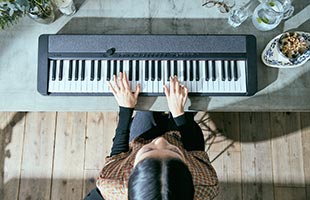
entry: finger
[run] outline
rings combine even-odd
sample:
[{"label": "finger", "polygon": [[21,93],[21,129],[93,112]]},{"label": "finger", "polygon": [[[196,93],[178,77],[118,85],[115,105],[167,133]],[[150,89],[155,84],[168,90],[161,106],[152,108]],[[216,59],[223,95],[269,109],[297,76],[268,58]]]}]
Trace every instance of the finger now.
[{"label": "finger", "polygon": [[175,82],[173,77],[170,77],[170,91],[175,92]]},{"label": "finger", "polygon": [[109,83],[109,88],[112,92],[114,96],[116,96],[116,92],[111,83],[110,81]]},{"label": "finger", "polygon": [[184,91],[185,97],[187,100],[188,93],[188,89],[185,85],[184,87]]},{"label": "finger", "polygon": [[180,88],[181,90],[180,86],[181,87],[179,82],[176,78],[175,85],[176,93],[179,94],[180,92]]},{"label": "finger", "polygon": [[123,74],[121,71],[119,74],[119,85],[121,90],[124,90],[125,86],[124,88],[123,79]]},{"label": "finger", "polygon": [[115,91],[119,91],[119,86],[117,82],[117,79],[115,75],[113,75],[114,85],[115,85],[114,89]]},{"label": "finger", "polygon": [[134,94],[135,99],[137,99],[140,92],[141,86],[140,88],[140,84],[139,83],[136,87],[136,90]]},{"label": "finger", "polygon": [[170,92],[168,86],[166,85],[162,86],[164,87],[164,91],[167,98],[168,97],[170,96]]},{"label": "finger", "polygon": [[123,77],[124,75],[123,79],[123,82],[125,89],[130,89],[130,87],[126,72],[124,72]]}]

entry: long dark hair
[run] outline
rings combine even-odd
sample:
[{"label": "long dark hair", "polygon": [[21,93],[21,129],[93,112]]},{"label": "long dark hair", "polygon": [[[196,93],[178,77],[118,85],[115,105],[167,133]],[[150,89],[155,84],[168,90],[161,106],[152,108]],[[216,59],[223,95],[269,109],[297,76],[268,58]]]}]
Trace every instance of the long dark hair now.
[{"label": "long dark hair", "polygon": [[128,200],[133,200],[192,200],[194,196],[194,188],[193,183],[192,176],[186,164],[182,161],[178,159],[164,158],[148,158],[150,159],[145,159],[138,163],[133,170],[130,176],[128,184]]}]

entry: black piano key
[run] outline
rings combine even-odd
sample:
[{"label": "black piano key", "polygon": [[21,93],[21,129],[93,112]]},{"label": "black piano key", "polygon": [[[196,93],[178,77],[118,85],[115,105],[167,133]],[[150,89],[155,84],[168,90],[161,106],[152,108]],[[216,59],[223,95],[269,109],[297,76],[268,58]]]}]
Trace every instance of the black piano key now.
[{"label": "black piano key", "polygon": [[187,81],[187,71],[188,65],[187,67],[187,62],[185,59],[183,62],[184,71],[183,72],[184,81]]},{"label": "black piano key", "polygon": [[81,76],[81,80],[84,81],[85,79],[85,60],[82,60],[82,67]]},{"label": "black piano key", "polygon": [[222,81],[225,81],[226,79],[225,65],[225,61],[221,61],[221,65],[222,75]]},{"label": "black piano key", "polygon": [[178,67],[177,60],[174,60],[173,64],[174,66],[173,65],[174,70],[173,74],[174,76],[178,76]]},{"label": "black piano key", "polygon": [[73,60],[70,60],[69,63],[69,70],[68,74],[69,72],[68,81],[72,81],[72,77],[73,67]]},{"label": "black piano key", "polygon": [[113,75],[117,76],[118,72],[117,71],[117,60],[112,61],[113,63],[112,62],[113,66]]},{"label": "black piano key", "polygon": [[101,60],[98,60],[98,64],[97,77],[97,81],[100,81],[101,79]]},{"label": "black piano key", "polygon": [[210,77],[209,68],[209,63],[206,59],[205,64],[205,80],[208,81],[209,81],[209,75]]},{"label": "black piano key", "polygon": [[171,62],[169,59],[167,62],[167,81],[169,81],[171,76]]},{"label": "black piano key", "polygon": [[58,77],[59,81],[62,81],[63,77],[63,60],[61,60],[60,63],[60,65]]},{"label": "black piano key", "polygon": [[151,63],[151,81],[155,81],[155,60],[152,60]]},{"label": "black piano key", "polygon": [[158,61],[157,70],[157,76],[158,74],[157,80],[160,81],[161,81],[161,76],[162,72],[160,71],[162,71],[161,66],[161,61]]},{"label": "black piano key", "polygon": [[56,64],[57,64],[56,60],[53,60],[52,63],[52,81],[55,81],[56,79]]},{"label": "black piano key", "polygon": [[94,80],[95,66],[95,61],[93,60],[91,60],[91,72],[90,81],[93,81]]},{"label": "black piano key", "polygon": [[232,71],[231,65],[231,61],[228,61],[227,70],[227,75],[228,81],[231,81],[232,77],[231,69]]},{"label": "black piano key", "polygon": [[140,79],[139,74],[140,76],[140,71],[139,60],[136,60],[136,65],[135,78],[136,81],[139,81]]},{"label": "black piano key", "polygon": [[129,60],[129,71],[128,80],[131,81],[132,81],[133,72],[132,67],[133,69],[133,61],[131,60]]},{"label": "black piano key", "polygon": [[233,72],[234,80],[237,81],[238,79],[238,72],[237,65],[237,61],[232,62],[234,63]]},{"label": "black piano key", "polygon": [[75,63],[75,79],[73,80],[77,81],[79,78],[79,60],[76,60]]},{"label": "black piano key", "polygon": [[215,62],[213,59],[212,64],[212,81],[215,81],[216,79],[216,69]]},{"label": "black piano key", "polygon": [[148,81],[149,79],[149,73],[150,75],[149,68],[149,62],[147,59],[145,62],[145,81]]},{"label": "black piano key", "polygon": [[193,62],[191,59],[190,64],[190,69],[189,80],[192,81],[194,80],[194,69]]},{"label": "black piano key", "polygon": [[120,60],[120,72],[123,72],[123,60]]},{"label": "black piano key", "polygon": [[111,80],[111,62],[109,59],[107,62],[107,76],[106,80],[109,81]]},{"label": "black piano key", "polygon": [[199,81],[200,79],[200,70],[199,61],[198,60],[194,61],[196,62],[196,76],[195,74],[196,77],[196,81]]}]

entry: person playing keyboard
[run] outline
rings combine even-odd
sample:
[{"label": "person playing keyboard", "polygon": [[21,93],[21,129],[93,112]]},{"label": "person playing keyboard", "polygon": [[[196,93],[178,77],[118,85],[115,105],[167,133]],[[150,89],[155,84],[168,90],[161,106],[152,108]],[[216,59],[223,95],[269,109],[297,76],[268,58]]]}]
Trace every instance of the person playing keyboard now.
[{"label": "person playing keyboard", "polygon": [[115,200],[126,199],[142,199],[146,200],[157,199],[175,199],[190,200],[195,199],[200,200],[213,199],[218,193],[218,180],[216,172],[210,162],[207,154],[204,150],[204,140],[202,131],[198,125],[194,120],[194,114],[189,112],[185,114],[184,107],[187,99],[188,91],[187,87],[181,85],[177,77],[170,77],[170,87],[164,85],[164,90],[167,100],[170,113],[166,114],[158,112],[142,111],[137,111],[132,120],[133,111],[138,100],[138,96],[140,91],[140,85],[137,85],[134,94],[132,91],[126,73],[120,73],[118,77],[114,76],[112,83],[110,82],[109,86],[119,106],[119,120],[112,146],[111,153],[106,159],[105,165],[101,171],[96,183],[97,187],[86,196],[84,200],[97,199]]}]

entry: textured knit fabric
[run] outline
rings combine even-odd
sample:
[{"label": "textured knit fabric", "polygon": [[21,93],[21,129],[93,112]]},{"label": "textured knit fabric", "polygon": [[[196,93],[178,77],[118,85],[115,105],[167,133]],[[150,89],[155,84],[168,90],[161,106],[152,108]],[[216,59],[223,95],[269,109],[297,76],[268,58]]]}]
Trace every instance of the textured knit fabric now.
[{"label": "textured knit fabric", "polygon": [[[152,141],[141,138],[136,138],[130,143],[128,151],[112,156],[106,158],[106,163],[101,172],[97,180],[97,186],[105,200],[127,200],[127,188],[129,177],[133,168],[135,156],[138,150],[144,145]],[[192,174],[195,192],[194,197],[195,200],[204,200],[213,199],[218,193],[218,181],[216,173],[209,160],[207,153],[204,151],[188,151],[184,149],[180,133],[176,131],[172,131],[164,134],[163,137],[170,143],[180,148],[180,150],[184,153],[186,161],[185,161],[191,173]]]}]

